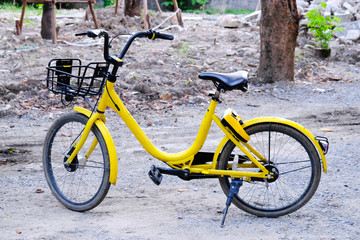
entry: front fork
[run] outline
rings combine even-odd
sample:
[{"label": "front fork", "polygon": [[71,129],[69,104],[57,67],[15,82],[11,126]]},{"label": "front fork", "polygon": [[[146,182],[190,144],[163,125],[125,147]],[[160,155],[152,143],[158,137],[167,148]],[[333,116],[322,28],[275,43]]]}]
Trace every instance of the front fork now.
[{"label": "front fork", "polygon": [[[73,146],[74,149],[71,154],[68,158],[64,165],[70,166],[70,165],[74,160],[77,156],[80,150],[83,146],[87,139],[93,125],[97,119],[101,119],[101,118],[103,114],[97,113],[97,112],[92,114],[84,128],[80,139],[78,143]],[[97,145],[98,144],[98,140],[95,138],[92,143],[85,155],[85,159],[87,160]]]}]

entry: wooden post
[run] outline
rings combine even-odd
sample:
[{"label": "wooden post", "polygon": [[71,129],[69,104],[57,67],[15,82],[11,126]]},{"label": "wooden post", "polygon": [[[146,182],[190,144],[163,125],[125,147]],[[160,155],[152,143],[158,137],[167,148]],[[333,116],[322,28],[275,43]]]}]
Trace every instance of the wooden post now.
[{"label": "wooden post", "polygon": [[116,0],[115,10],[115,14],[117,14],[118,10],[119,7],[121,9],[123,6],[124,0]]},{"label": "wooden post", "polygon": [[19,23],[18,21],[15,22],[16,26],[16,29],[17,35],[21,35],[22,31],[23,19],[24,19],[25,9],[27,4],[27,0],[24,0],[23,3],[22,11]]},{"label": "wooden post", "polygon": [[[177,15],[178,22],[181,27],[184,27],[184,24],[182,20],[181,13],[181,8],[179,12],[178,11],[176,15]],[[173,0],[173,3],[175,11],[176,11],[180,8],[178,8],[177,0]]]},{"label": "wooden post", "polygon": [[162,11],[160,6],[158,0],[154,0],[157,6],[157,8],[160,13],[161,15],[162,13]]},{"label": "wooden post", "polygon": [[56,44],[57,40],[56,22],[56,5],[55,7],[56,0],[52,0],[53,7],[52,10],[53,11],[51,15],[53,27],[52,25],[52,43],[55,44]]},{"label": "wooden post", "polygon": [[116,0],[115,9],[115,14],[117,14],[118,6],[118,1],[120,0]]},{"label": "wooden post", "polygon": [[99,29],[99,27],[97,19],[95,14],[93,4],[94,6],[94,0],[88,0],[88,3],[91,14],[92,14],[95,25],[95,28],[98,29]]},{"label": "wooden post", "polygon": [[[95,24],[95,28],[99,29],[99,25],[95,14],[94,7],[96,0],[23,0],[23,4],[22,11],[20,19],[15,21],[16,33],[17,35],[21,35],[24,18],[25,10],[28,3],[43,3],[46,7],[48,12],[46,17],[42,17],[42,26],[46,25],[50,26],[48,31],[42,27],[41,32],[42,37],[46,39],[52,39],[54,44],[56,41],[57,35],[55,30],[51,30],[56,28],[56,23],[55,6],[56,2],[63,3],[69,2],[70,3],[77,3],[75,2],[84,3],[88,2],[87,12],[85,16],[85,20],[87,20],[89,12],[91,12]],[[43,14],[44,16],[44,9]]]},{"label": "wooden post", "polygon": [[84,17],[84,21],[88,21],[89,19],[89,13],[90,11],[89,4],[86,9],[85,16]]},{"label": "wooden post", "polygon": [[261,5],[261,0],[259,0],[256,7],[256,11],[258,11],[260,9]]},{"label": "wooden post", "polygon": [[150,23],[148,14],[147,1],[148,0],[143,0],[144,17],[144,29],[147,30],[150,28]]}]

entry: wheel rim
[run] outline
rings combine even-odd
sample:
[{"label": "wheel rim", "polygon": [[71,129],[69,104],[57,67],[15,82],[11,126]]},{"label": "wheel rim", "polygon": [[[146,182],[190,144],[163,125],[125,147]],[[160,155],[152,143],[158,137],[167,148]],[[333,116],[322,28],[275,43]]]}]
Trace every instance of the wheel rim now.
[{"label": "wheel rim", "polygon": [[91,202],[98,194],[104,183],[104,175],[106,169],[101,148],[100,149],[99,143],[88,160],[84,161],[85,152],[90,146],[92,142],[96,137],[92,131],[90,133],[88,139],[73,162],[70,166],[65,166],[64,162],[73,147],[74,143],[79,140],[83,130],[84,124],[80,122],[73,122],[68,121],[57,129],[53,134],[49,143],[49,147],[48,154],[49,158],[47,162],[48,174],[52,181],[51,187],[55,188],[53,192],[58,194],[57,197],[72,204],[84,205]]},{"label": "wheel rim", "polygon": [[[269,131],[270,127],[265,127],[255,132],[248,132],[251,137],[249,144],[262,154],[265,158],[271,160],[263,165],[269,170],[275,168],[279,175],[272,180],[258,181],[245,181],[234,201],[236,205],[244,210],[260,216],[267,216],[271,217],[275,211],[279,215],[287,214],[294,211],[299,208],[309,200],[316,189],[317,183],[314,190],[314,179],[315,171],[314,160],[304,144],[298,142],[298,138],[291,133],[291,136],[275,127]],[[231,142],[233,150],[228,152],[235,156],[241,156],[243,155]],[[229,179],[226,180],[227,190],[230,186]],[[240,159],[246,159],[246,157],[240,157]],[[229,159],[228,155],[225,159]]]}]

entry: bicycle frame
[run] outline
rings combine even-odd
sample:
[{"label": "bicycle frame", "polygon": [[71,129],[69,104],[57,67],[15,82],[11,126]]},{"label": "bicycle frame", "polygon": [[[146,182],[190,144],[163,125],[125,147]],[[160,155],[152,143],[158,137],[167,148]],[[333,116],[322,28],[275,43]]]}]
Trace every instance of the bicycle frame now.
[{"label": "bicycle frame", "polygon": [[[272,177],[273,173],[269,172],[261,162],[267,161],[262,155],[247,143],[241,141],[234,137],[233,133],[229,130],[221,123],[221,119],[215,115],[215,111],[218,101],[212,99],[200,126],[197,136],[193,144],[187,150],[177,153],[167,153],[156,148],[129,112],[115,91],[113,81],[107,81],[103,95],[102,95],[96,112],[92,113],[86,109],[75,107],[74,110],[90,117],[85,127],[81,138],[79,142],[74,145],[75,149],[66,162],[69,166],[84,144],[94,123],[102,133],[108,147],[110,162],[110,182],[115,185],[117,177],[117,159],[115,147],[112,138],[105,125],[105,112],[107,107],[113,109],[123,120],[147,152],[155,158],[165,162],[173,168],[185,170],[186,168],[191,173],[209,175],[226,176],[251,179],[251,177],[269,179]],[[244,171],[222,170],[217,170],[217,161],[220,153],[225,144],[230,139],[253,163],[242,163],[238,164],[238,168],[256,168],[261,171],[256,172]],[[214,154],[213,159],[211,164],[198,164],[192,165],[195,156],[201,149],[207,137],[212,121],[224,132],[225,136],[218,146]],[[323,170],[326,174],[326,159],[319,143],[311,133],[307,129],[296,123],[288,120],[276,118],[259,118],[244,122],[244,127],[263,122],[271,122],[278,123],[290,126],[302,132],[313,142],[319,153],[323,163]],[[85,157],[88,158],[97,144],[96,139],[86,153]],[[229,164],[229,168],[233,167]]]},{"label": "bicycle frame", "polygon": [[[105,132],[104,137],[107,144],[114,145],[110,134],[104,130],[105,116],[104,114],[107,107],[113,109],[123,120],[146,151],[155,158],[167,163],[174,168],[180,168],[177,166],[182,165],[181,169],[187,169],[192,173],[200,173],[206,175],[213,175],[237,177],[271,178],[271,173],[253,156],[255,156],[261,161],[267,161],[264,157],[248,144],[237,140],[229,130],[223,126],[219,117],[215,115],[215,111],[217,104],[217,100],[212,100],[203,119],[195,141],[187,150],[179,153],[167,153],[156,148],[129,112],[115,91],[113,82],[107,81],[104,93],[101,98],[96,112],[92,114],[88,110],[76,107],[75,110],[90,117],[86,125],[81,138],[79,142],[75,144],[75,149],[68,159],[67,164],[70,164],[85,142],[93,124],[95,124]],[[239,164],[238,166],[247,168],[251,167],[260,169],[262,171],[256,172],[237,171],[227,170],[220,170],[216,169],[217,159],[223,146],[229,139],[251,160],[253,164]],[[211,164],[192,165],[193,158],[200,150],[206,140],[212,121],[216,123],[226,136],[221,142],[215,153]],[[110,182],[115,184],[117,175],[117,159],[115,150],[110,150]],[[85,156],[88,158],[98,141],[94,141]]]}]

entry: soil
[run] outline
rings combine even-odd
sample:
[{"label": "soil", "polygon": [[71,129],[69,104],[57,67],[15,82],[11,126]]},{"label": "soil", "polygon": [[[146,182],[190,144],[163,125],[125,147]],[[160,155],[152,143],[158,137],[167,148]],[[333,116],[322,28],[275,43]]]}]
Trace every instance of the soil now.
[{"label": "soil", "polygon": [[[303,125],[316,135],[328,137],[330,142],[330,151],[327,156],[328,173],[323,175],[318,189],[313,198],[303,207],[294,213],[277,219],[258,218],[241,211],[234,206],[230,207],[225,227],[220,229],[221,211],[225,205],[226,198],[216,180],[196,180],[185,182],[175,177],[165,176],[161,186],[155,186],[146,174],[152,164],[163,165],[145,152],[119,118],[109,111],[107,125],[115,140],[119,162],[119,172],[117,185],[111,187],[106,199],[93,210],[83,213],[74,212],[66,209],[53,197],[46,183],[42,168],[42,146],[47,129],[58,116],[71,110],[73,105],[87,106],[82,99],[77,99],[68,106],[61,105],[61,98],[47,90],[45,80],[47,62],[53,58],[79,58],[85,63],[102,60],[102,45],[97,40],[73,36],[94,27],[92,22],[83,22],[83,10],[71,11],[58,11],[57,22],[60,28],[58,45],[40,38],[40,16],[28,16],[21,36],[14,35],[14,13],[1,12],[0,21],[0,180],[0,239],[214,239],[356,239],[360,233],[360,202],[359,181],[355,171],[360,159],[357,149],[360,144],[360,68],[358,43],[343,45],[336,40],[332,42],[332,56],[327,59],[315,58],[310,37],[303,33],[299,36],[295,62],[295,82],[280,82],[270,85],[251,82],[249,92],[231,91],[222,95],[223,100],[216,111],[219,116],[228,107],[234,108],[245,120],[261,116],[274,116],[288,118]],[[217,16],[184,14],[185,30],[181,31],[176,28],[167,31],[176,37],[173,41],[139,39],[135,42],[124,60],[116,88],[126,105],[155,145],[169,152],[181,151],[191,146],[209,101],[208,93],[214,90],[212,83],[199,80],[196,76],[202,71],[233,72],[239,70],[249,70],[251,80],[255,80],[256,70],[259,60],[259,27],[254,23],[249,23],[237,29],[227,29],[215,25]],[[111,35],[141,31],[142,18],[126,18],[114,15],[114,7],[96,10],[101,26]],[[217,127],[212,127],[204,147],[208,151],[214,151],[222,135]],[[115,40],[111,51],[118,54],[126,41],[126,36]],[[166,17],[153,14],[151,20],[154,27]],[[173,20],[167,26],[177,23]]]}]

